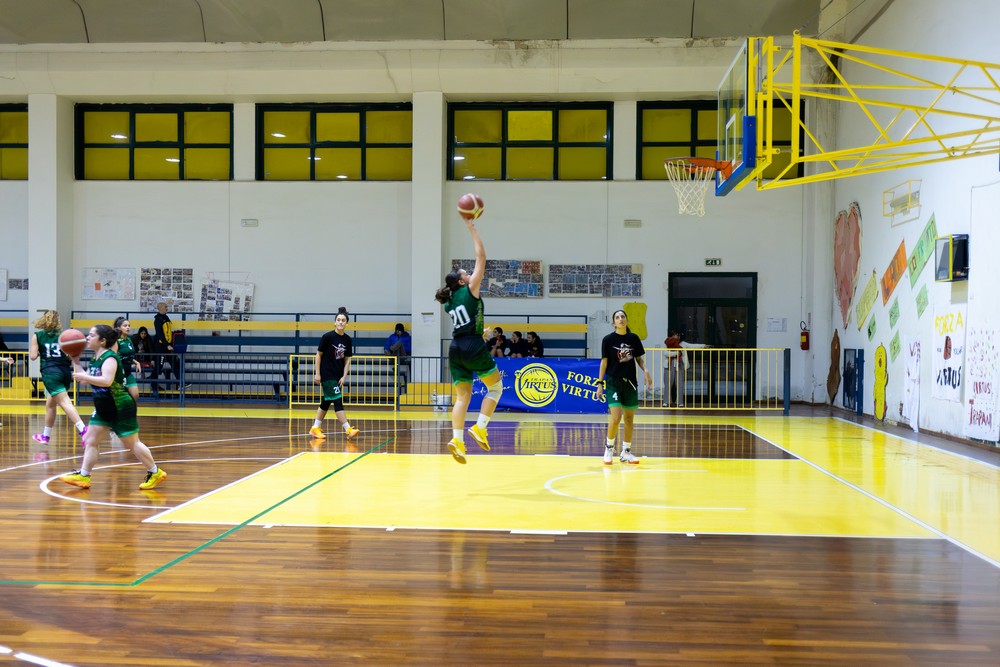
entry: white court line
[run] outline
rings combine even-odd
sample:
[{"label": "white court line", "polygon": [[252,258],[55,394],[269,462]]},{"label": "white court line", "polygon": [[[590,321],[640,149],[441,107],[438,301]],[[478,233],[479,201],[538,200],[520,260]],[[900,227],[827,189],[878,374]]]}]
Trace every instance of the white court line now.
[{"label": "white court line", "polygon": [[[746,507],[710,507],[688,506],[660,505],[618,502],[601,499],[589,498],[566,493],[553,488],[553,484],[565,479],[575,477],[605,475],[603,469],[600,473],[591,471],[569,474],[549,479],[543,487],[550,492],[574,500],[590,502],[599,504],[656,509],[719,511],[746,511]],[[629,475],[642,474],[656,474],[708,473],[704,469],[682,470],[649,470],[633,469],[625,473]]]},{"label": "white court line", "polygon": [[15,652],[12,657],[20,660],[45,667],[72,667],[65,663],[59,662],[22,652]]},{"label": "white court line", "polygon": [[[1000,569],[1000,562],[955,539],[942,531],[883,499],[825,469],[819,465],[794,453],[748,428],[747,430],[757,437],[790,454],[820,472],[862,494],[913,522],[956,546],[994,566]],[[875,431],[879,433],[885,432]]]},{"label": "white court line", "polygon": [[841,417],[832,417],[832,419],[890,437],[921,447],[928,447],[935,450],[967,461],[981,464],[994,469],[1000,469],[998,465],[945,449],[943,449],[931,443],[922,442],[889,432],[880,430],[864,424],[855,423]]}]

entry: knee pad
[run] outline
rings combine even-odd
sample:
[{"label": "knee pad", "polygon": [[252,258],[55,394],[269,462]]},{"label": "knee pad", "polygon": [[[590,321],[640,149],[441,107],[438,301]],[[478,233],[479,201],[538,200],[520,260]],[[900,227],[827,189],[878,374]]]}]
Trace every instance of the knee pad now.
[{"label": "knee pad", "polygon": [[338,398],[333,401],[334,413],[344,411],[344,407],[342,399]]},{"label": "knee pad", "polygon": [[488,390],[485,397],[490,399],[497,403],[499,403],[500,398],[503,392],[502,378],[491,387]]}]

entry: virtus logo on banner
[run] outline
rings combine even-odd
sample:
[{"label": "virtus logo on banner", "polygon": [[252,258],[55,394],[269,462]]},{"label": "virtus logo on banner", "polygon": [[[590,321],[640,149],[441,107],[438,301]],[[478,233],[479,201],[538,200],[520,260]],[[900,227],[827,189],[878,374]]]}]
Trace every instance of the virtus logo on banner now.
[{"label": "virtus logo on banner", "polygon": [[514,388],[518,397],[525,405],[536,408],[542,407],[552,402],[557,395],[559,383],[556,375],[550,367],[541,363],[532,363],[515,372]]}]

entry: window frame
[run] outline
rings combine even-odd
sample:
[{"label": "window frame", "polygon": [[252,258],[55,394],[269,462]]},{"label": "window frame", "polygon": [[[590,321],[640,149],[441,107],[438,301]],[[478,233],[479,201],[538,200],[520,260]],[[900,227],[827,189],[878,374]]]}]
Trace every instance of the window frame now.
[{"label": "window frame", "polygon": [[[13,112],[28,112],[28,103],[0,103],[0,112],[4,112],[8,113]],[[11,148],[18,148],[29,149],[29,143],[0,143],[0,149]],[[5,178],[0,175],[0,180],[8,181],[21,180],[27,179],[21,179]],[[30,125],[30,116],[29,123]]]},{"label": "window frame", "polygon": [[[455,148],[498,148],[500,152],[500,178],[463,178],[458,181],[510,181],[507,170],[507,151],[511,148],[551,148],[553,152],[552,177],[548,179],[516,179],[522,181],[552,182],[564,180],[586,182],[590,181],[613,180],[613,148],[614,102],[574,102],[552,103],[522,102],[492,103],[480,102],[456,102],[448,104],[447,117],[448,144],[447,149],[447,180],[455,182]],[[559,140],[559,110],[585,110],[604,110],[606,114],[605,142],[564,142]],[[501,111],[501,134],[500,143],[474,142],[455,144],[455,111]],[[605,177],[595,179],[559,179],[559,148],[592,148],[605,148]],[[552,111],[552,141],[512,141],[508,139],[508,115],[509,111]]]},{"label": "window frame", "polygon": [[[412,118],[413,106],[411,102],[397,103],[260,103],[255,106],[255,180],[264,182],[338,182],[332,180],[322,179],[317,181],[315,159],[310,159],[309,179],[278,179],[270,180],[265,178],[264,148],[273,149],[280,148],[299,149],[308,148],[310,158],[315,158],[317,148],[322,149],[358,148],[361,154],[360,179],[344,179],[345,182],[362,182],[369,181],[367,176],[368,148],[409,148],[412,156]],[[269,111],[305,111],[310,113],[309,123],[310,141],[306,143],[285,143],[268,145],[265,141],[264,130],[264,114]],[[366,128],[365,117],[367,113],[380,111],[409,111],[411,116],[411,141],[407,143],[398,142],[386,143],[368,143],[365,130]],[[323,112],[343,113],[347,112],[359,114],[360,129],[358,141],[316,141],[316,114]],[[412,167],[409,181],[402,181],[387,179],[377,179],[370,182],[412,182]]]},{"label": "window frame", "polygon": [[[75,176],[77,181],[98,180],[159,181],[163,182],[184,181],[202,181],[206,179],[189,179],[185,177],[185,164],[184,153],[185,149],[227,148],[229,152],[229,173],[227,179],[212,179],[230,181],[234,180],[234,134],[233,129],[234,105],[230,103],[131,104],[105,103],[77,103],[74,108],[75,122]],[[229,143],[184,143],[184,125],[181,115],[185,112],[229,112]],[[87,112],[129,112],[129,138],[127,143],[86,143],[85,138],[85,116]],[[176,148],[180,155],[177,179],[135,179],[135,150],[139,149],[158,148]],[[87,179],[85,175],[85,148],[110,148],[127,150],[129,155],[128,179]],[[176,142],[140,142],[135,140],[135,117],[137,113],[172,113],[178,115],[178,137]]]}]

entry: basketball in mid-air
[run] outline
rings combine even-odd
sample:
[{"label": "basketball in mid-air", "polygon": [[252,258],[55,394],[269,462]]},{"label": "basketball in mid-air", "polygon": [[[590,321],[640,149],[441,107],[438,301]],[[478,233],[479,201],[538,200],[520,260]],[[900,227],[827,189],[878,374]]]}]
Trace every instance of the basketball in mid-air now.
[{"label": "basketball in mid-air", "polygon": [[459,199],[457,208],[460,215],[467,220],[476,220],[481,216],[484,210],[484,203],[481,197],[477,195],[469,193],[464,195]]},{"label": "basketball in mid-air", "polygon": [[64,354],[72,358],[76,358],[80,356],[86,348],[87,343],[85,335],[80,331],[76,329],[67,329],[60,334],[59,339],[59,345]]}]

